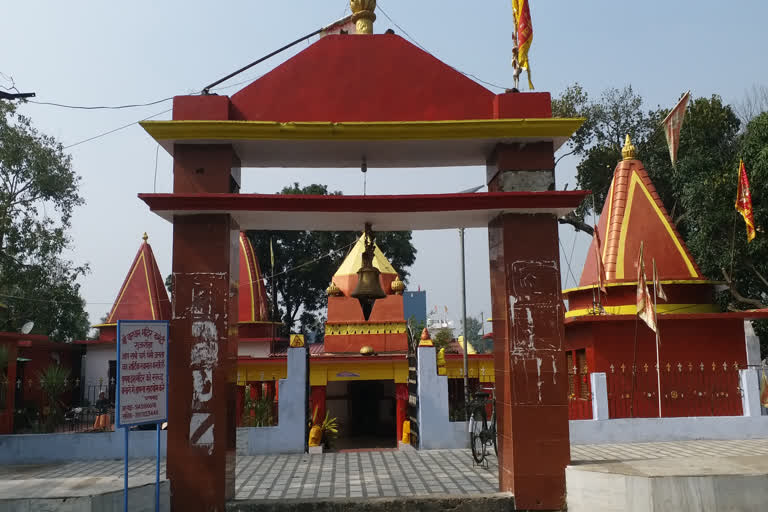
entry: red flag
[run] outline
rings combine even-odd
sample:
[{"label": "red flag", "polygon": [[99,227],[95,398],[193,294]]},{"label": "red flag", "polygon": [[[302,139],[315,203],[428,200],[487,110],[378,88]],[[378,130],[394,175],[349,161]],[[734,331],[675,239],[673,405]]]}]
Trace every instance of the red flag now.
[{"label": "red flag", "polygon": [[654,307],[647,286],[643,258],[643,243],[641,242],[640,250],[637,264],[638,268],[638,272],[636,298],[636,307],[638,317],[645,322],[650,329],[657,332]]},{"label": "red flag", "polygon": [[735,205],[736,210],[743,216],[746,226],[748,243],[752,241],[756,235],[750,189],[745,167],[743,161],[740,161],[738,182],[737,189],[737,197]]},{"label": "red flag", "polygon": [[597,226],[594,226],[595,246],[595,252],[596,262],[598,277],[598,282],[597,280],[599,290],[607,294],[607,291],[605,285],[605,271],[601,255],[601,241],[598,228]]},{"label": "red flag", "polygon": [[674,167],[676,162],[681,130],[687,106],[690,96],[690,90],[683,95],[683,96],[676,106],[672,110],[664,120],[663,122],[665,133],[670,155],[671,161]]}]

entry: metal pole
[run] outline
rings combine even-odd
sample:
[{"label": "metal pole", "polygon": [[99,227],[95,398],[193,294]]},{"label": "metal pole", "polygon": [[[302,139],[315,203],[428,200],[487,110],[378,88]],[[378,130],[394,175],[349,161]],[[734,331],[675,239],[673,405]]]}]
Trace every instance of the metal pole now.
[{"label": "metal pole", "polygon": [[156,425],[157,430],[156,447],[156,472],[155,495],[155,512],[159,512],[160,508],[159,488],[160,470],[161,444],[161,424],[159,421]]},{"label": "metal pole", "polygon": [[125,441],[124,464],[124,506],[124,512],[128,512],[128,482],[129,468],[128,464],[129,450],[129,427],[125,425],[124,430]]},{"label": "metal pole", "polygon": [[463,374],[465,402],[465,409],[466,419],[469,420],[469,398],[468,375],[468,349],[469,345],[467,333],[466,298],[465,273],[465,261],[464,238],[464,228],[459,228],[459,234],[461,258],[461,283],[462,305],[462,326],[464,342],[463,353]]}]

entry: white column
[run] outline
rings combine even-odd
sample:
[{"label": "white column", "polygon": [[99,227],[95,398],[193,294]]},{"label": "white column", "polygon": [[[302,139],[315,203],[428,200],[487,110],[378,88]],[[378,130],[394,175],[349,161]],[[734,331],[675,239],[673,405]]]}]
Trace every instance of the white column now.
[{"label": "white column", "polygon": [[758,372],[753,368],[749,368],[740,370],[740,385],[742,393],[743,416],[761,416],[760,391]]},{"label": "white column", "polygon": [[609,413],[607,393],[607,377],[605,373],[591,373],[590,378],[592,402],[592,420],[604,420],[609,419]]},{"label": "white column", "polygon": [[747,365],[753,366],[761,364],[760,355],[760,346],[759,337],[755,334],[751,321],[745,320],[744,323],[745,341],[747,361]]}]

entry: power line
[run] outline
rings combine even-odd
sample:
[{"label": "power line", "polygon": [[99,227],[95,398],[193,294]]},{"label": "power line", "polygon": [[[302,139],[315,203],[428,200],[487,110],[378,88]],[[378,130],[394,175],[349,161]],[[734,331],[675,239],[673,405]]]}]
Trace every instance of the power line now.
[{"label": "power line", "polygon": [[48,102],[29,100],[28,102],[33,104],[54,106],[63,108],[85,110],[118,110],[122,109],[143,107],[150,106],[165,102],[173,99],[173,97],[169,97],[150,102],[112,106],[83,106],[63,104],[54,102]]},{"label": "power line", "polygon": [[[377,9],[394,25],[417,46],[427,53],[434,54],[428,50],[422,45],[390,17],[383,8],[380,2],[377,5]],[[508,88],[482,79],[473,74],[465,72],[446,63],[450,67],[456,71],[479,82],[505,91]]]},{"label": "power line", "polygon": [[162,111],[139,120],[140,121],[134,121],[129,123],[113,129],[79,141],[77,142],[63,147],[63,149],[68,149],[79,145],[105,136],[111,134],[129,127],[141,121],[150,119],[172,111],[172,109],[167,109]]}]

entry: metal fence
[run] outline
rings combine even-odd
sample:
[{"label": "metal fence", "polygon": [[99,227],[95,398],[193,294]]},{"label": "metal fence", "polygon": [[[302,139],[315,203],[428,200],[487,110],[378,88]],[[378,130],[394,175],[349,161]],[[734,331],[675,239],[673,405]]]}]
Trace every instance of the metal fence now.
[{"label": "metal fence", "polygon": [[[701,362],[663,362],[660,374],[661,417],[724,416],[737,416],[742,414],[742,393],[740,388],[739,373],[740,367],[737,363],[717,362],[705,363]],[[622,363],[617,365],[611,365],[607,377],[608,404],[610,418],[647,417],[659,417],[659,388],[655,363],[642,363],[633,368],[632,365]]]},{"label": "metal fence", "polygon": [[[14,433],[51,433],[80,432],[112,430],[115,422],[114,402],[110,398],[114,398],[114,386],[104,385],[79,386],[79,380],[72,381],[64,393],[52,400],[41,387],[31,380],[20,384],[17,389],[17,398],[14,408]],[[100,403],[99,398],[103,392],[103,399]]]}]

